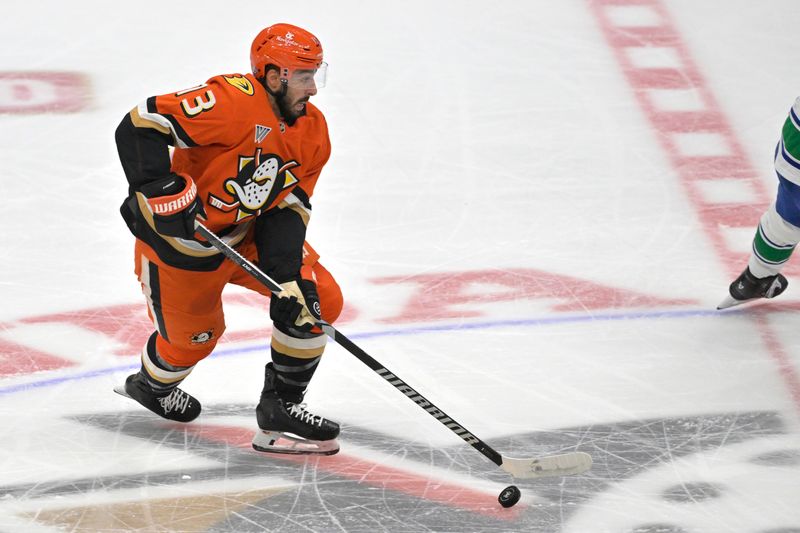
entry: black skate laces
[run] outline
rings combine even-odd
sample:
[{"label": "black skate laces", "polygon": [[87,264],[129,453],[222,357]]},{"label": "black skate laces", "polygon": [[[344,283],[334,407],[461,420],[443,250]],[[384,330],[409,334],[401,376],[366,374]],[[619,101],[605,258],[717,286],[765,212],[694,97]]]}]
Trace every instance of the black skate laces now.
[{"label": "black skate laces", "polygon": [[166,414],[173,410],[184,413],[189,403],[191,397],[186,393],[180,389],[176,388],[167,396],[158,399],[159,403]]},{"label": "black skate laces", "polygon": [[305,410],[306,404],[304,403],[299,404],[289,403],[287,406],[289,415],[307,424],[316,425],[321,427],[324,419],[322,416],[314,415]]}]

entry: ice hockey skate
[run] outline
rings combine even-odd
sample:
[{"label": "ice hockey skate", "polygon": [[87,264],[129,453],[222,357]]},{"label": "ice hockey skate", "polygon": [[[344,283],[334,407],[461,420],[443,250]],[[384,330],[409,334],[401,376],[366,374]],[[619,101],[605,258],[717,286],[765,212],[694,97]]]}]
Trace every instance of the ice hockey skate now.
[{"label": "ice hockey skate", "polygon": [[124,385],[115,387],[114,391],[123,396],[133,399],[149,410],[166,419],[181,422],[189,422],[198,417],[201,411],[201,404],[196,398],[177,387],[162,395],[158,395],[147,383],[143,376],[138,372],[129,376]]},{"label": "ice hockey skate", "polygon": [[310,413],[302,402],[303,392],[289,392],[276,390],[275,385],[276,376],[270,362],[265,370],[265,383],[256,412],[259,429],[254,436],[252,445],[255,450],[263,452],[303,455],[333,455],[339,451],[339,445],[336,439],[341,429],[338,424],[323,417]]},{"label": "ice hockey skate", "polygon": [[788,285],[788,281],[781,273],[763,278],[758,278],[753,275],[748,267],[742,273],[729,287],[729,296],[718,305],[716,309],[720,310],[743,304],[749,301],[762,298],[772,299],[784,292]]}]

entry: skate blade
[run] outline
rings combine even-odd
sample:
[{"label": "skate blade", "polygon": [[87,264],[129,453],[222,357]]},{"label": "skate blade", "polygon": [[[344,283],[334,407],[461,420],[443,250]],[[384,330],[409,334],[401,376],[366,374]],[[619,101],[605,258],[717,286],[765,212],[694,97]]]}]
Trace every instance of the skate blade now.
[{"label": "skate blade", "polygon": [[267,453],[272,453],[296,455],[333,455],[339,452],[339,445],[337,440],[333,439],[325,441],[318,441],[296,437],[292,435],[280,432],[258,430],[254,436],[252,443],[252,447],[257,451]]},{"label": "skate blade", "polygon": [[120,385],[113,388],[113,391],[122,396],[132,399],[132,397],[125,391],[125,387],[124,385]]},{"label": "skate blade", "polygon": [[730,296],[728,296],[717,306],[717,310],[721,310],[737,306],[756,299],[757,298],[746,300],[738,300]]}]

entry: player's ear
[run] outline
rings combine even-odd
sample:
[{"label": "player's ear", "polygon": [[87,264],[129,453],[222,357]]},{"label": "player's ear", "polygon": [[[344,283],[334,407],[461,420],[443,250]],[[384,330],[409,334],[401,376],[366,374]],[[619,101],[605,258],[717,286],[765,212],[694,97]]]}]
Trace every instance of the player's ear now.
[{"label": "player's ear", "polygon": [[265,84],[268,89],[272,92],[279,92],[281,89],[281,83],[280,79],[279,72],[276,68],[267,68],[265,75]]}]

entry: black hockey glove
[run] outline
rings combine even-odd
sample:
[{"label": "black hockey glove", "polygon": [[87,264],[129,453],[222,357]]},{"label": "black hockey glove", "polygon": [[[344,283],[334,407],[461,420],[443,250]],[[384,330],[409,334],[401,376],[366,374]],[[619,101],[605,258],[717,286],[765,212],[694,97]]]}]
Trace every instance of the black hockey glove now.
[{"label": "black hockey glove", "polygon": [[272,294],[270,301],[270,317],[275,323],[290,327],[296,330],[306,332],[312,329],[321,318],[320,303],[315,283],[301,278],[296,279],[280,284],[283,289],[278,295]]},{"label": "black hockey glove", "polygon": [[145,197],[152,213],[155,229],[159,234],[186,239],[193,239],[195,231],[195,219],[198,215],[206,219],[206,214],[201,201],[197,194],[197,189],[193,180],[188,176],[171,173],[166,177],[142,186],[140,190]]}]

